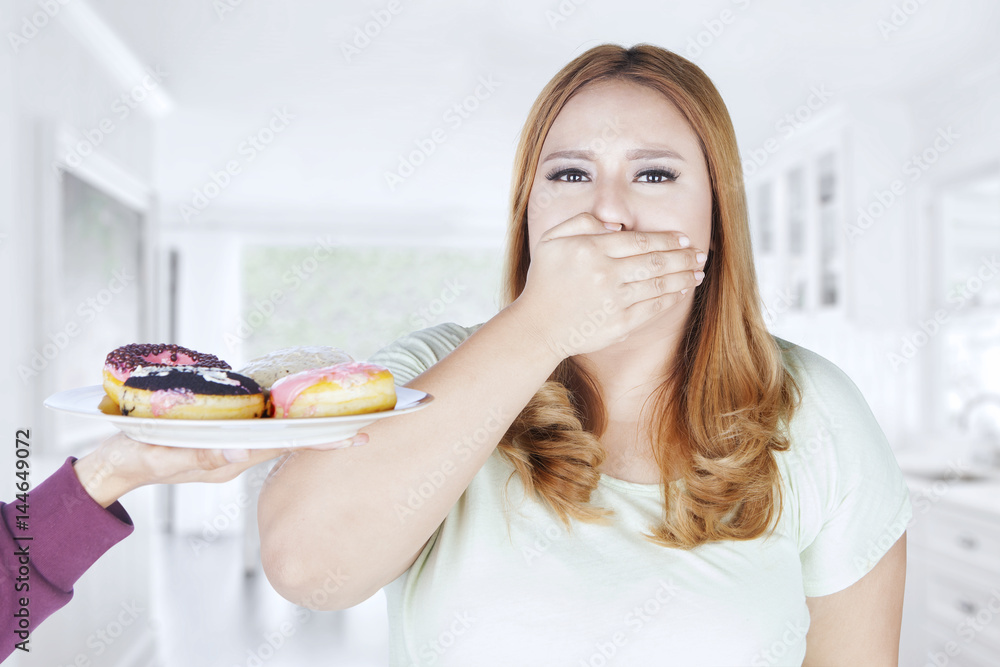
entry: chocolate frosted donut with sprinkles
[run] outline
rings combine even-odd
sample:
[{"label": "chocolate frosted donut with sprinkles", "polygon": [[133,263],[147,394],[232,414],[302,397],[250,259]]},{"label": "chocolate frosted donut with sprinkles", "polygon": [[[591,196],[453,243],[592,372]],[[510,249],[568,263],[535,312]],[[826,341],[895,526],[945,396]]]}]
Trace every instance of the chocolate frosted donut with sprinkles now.
[{"label": "chocolate frosted donut with sprinkles", "polygon": [[187,366],[145,366],[135,369],[123,385],[121,411],[125,416],[181,419],[244,419],[262,417],[265,404],[261,387],[252,379],[227,369],[185,365]]},{"label": "chocolate frosted donut with sprinkles", "polygon": [[172,344],[129,344],[116,349],[107,355],[103,371],[103,386],[110,399],[120,406],[122,389],[123,384],[137,368],[151,366],[178,366],[189,365],[230,370],[230,365],[214,355],[202,353]]}]

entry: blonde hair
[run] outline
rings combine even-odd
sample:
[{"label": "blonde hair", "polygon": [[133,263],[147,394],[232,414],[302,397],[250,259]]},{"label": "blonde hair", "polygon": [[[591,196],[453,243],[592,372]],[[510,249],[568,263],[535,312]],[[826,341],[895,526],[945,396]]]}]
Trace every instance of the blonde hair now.
[{"label": "blonde hair", "polygon": [[[590,49],[561,69],[539,94],[524,125],[515,157],[502,304],[511,304],[524,290],[530,257],[527,230],[527,205],[543,142],[558,113],[573,95],[589,83],[612,79],[635,83],[660,92],[681,112],[699,138],[712,185],[712,248],[702,285],[694,291],[692,309],[667,378],[651,395],[652,409],[647,431],[664,485],[664,519],[645,537],[664,546],[688,549],[715,540],[749,540],[760,536],[781,514],[780,474],[772,452],[786,450],[790,444],[782,428],[790,419],[801,392],[783,362],[781,350],[763,321],[753,260],[740,158],[732,123],[721,96],[705,73],[691,62],[665,49],[644,44],[628,48],[607,44]],[[571,520],[607,522],[610,511],[589,504],[606,454],[599,440],[608,423],[599,383],[572,357],[564,359],[508,429],[498,448],[514,467],[527,492],[545,503],[571,530]],[[674,475],[684,484],[670,483]]]}]

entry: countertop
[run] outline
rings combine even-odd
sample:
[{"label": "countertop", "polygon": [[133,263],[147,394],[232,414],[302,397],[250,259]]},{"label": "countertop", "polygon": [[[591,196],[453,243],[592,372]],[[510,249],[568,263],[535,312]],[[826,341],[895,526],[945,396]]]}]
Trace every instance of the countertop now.
[{"label": "countertop", "polygon": [[896,457],[915,501],[914,514],[918,512],[917,499],[922,498],[932,503],[944,503],[963,510],[969,510],[991,520],[1000,521],[1000,469],[964,463],[958,460],[944,461],[921,453],[897,452]]}]

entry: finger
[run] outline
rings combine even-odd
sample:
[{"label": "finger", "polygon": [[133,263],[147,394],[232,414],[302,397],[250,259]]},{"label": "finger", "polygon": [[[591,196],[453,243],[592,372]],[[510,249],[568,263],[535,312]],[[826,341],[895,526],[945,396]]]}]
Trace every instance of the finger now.
[{"label": "finger", "polygon": [[604,226],[604,223],[591,214],[585,212],[576,215],[556,225],[548,230],[540,237],[539,241],[544,241],[567,236],[586,234],[608,234],[612,231]]},{"label": "finger", "polygon": [[697,282],[693,271],[684,271],[677,273],[672,273],[626,284],[622,286],[626,293],[626,301],[630,306],[672,293],[686,294],[688,290],[696,286]]},{"label": "finger", "polygon": [[216,449],[191,450],[197,452],[198,469],[206,471],[220,470],[224,469],[229,473],[237,474],[253,466],[281,455],[286,450],[282,448],[256,449],[241,448],[222,448]]},{"label": "finger", "polygon": [[679,302],[684,296],[680,291],[666,293],[660,296],[638,302],[626,308],[624,312],[628,321],[628,330],[633,330]]},{"label": "finger", "polygon": [[310,446],[303,448],[321,451],[340,449],[367,444],[369,441],[369,436],[365,433],[359,433],[354,436],[347,439],[334,442]]},{"label": "finger", "polygon": [[631,283],[669,274],[687,272],[691,273],[702,268],[704,263],[699,257],[705,258],[706,254],[692,248],[674,250],[656,251],[616,259],[614,264],[622,283]]},{"label": "finger", "polygon": [[249,452],[245,449],[235,450],[216,448],[209,449],[194,449],[190,450],[194,458],[193,465],[189,467],[193,470],[212,471],[229,465],[235,463],[242,463],[247,461],[249,457]]},{"label": "finger", "polygon": [[216,452],[220,452],[224,462],[216,468],[193,472],[180,481],[223,482],[232,480],[251,468],[257,465],[282,455],[286,451],[280,448],[258,449],[235,448],[231,449],[212,450],[211,460],[217,463]]},{"label": "finger", "polygon": [[607,255],[611,257],[618,258],[642,254],[657,251],[677,250],[690,247],[690,239],[684,232],[672,230],[670,231],[623,231],[600,236],[599,242]]}]

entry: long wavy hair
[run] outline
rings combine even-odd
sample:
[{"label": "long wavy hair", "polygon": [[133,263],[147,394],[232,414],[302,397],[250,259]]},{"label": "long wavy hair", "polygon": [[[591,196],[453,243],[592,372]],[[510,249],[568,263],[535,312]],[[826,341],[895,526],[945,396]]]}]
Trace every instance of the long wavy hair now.
[{"label": "long wavy hair", "polygon": [[[747,540],[759,537],[781,514],[782,497],[779,472],[773,453],[789,448],[787,427],[801,393],[763,319],[753,259],[742,172],[735,133],[722,98],[706,74],[693,63],[663,48],[642,44],[627,48],[607,43],[588,50],[561,69],[536,98],[523,128],[515,157],[502,297],[503,307],[515,301],[524,289],[530,260],[527,226],[528,201],[544,140],[557,115],[571,97],[590,83],[612,79],[635,83],[660,92],[677,107],[698,137],[710,176],[713,197],[710,253],[702,285],[695,291],[686,329],[665,379],[649,398],[653,405],[645,429],[664,483],[664,519],[645,536],[656,544],[687,549],[715,540]],[[513,465],[527,492],[545,503],[571,531],[571,519],[606,524],[612,512],[589,503],[606,454],[600,441],[608,422],[600,385],[573,356],[563,360],[508,429],[498,448]]]}]

